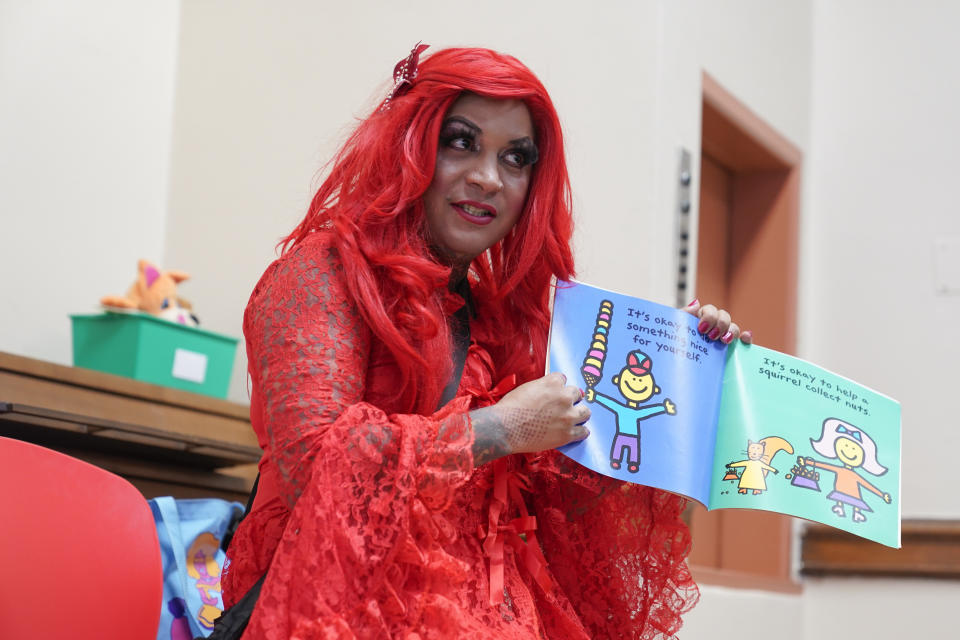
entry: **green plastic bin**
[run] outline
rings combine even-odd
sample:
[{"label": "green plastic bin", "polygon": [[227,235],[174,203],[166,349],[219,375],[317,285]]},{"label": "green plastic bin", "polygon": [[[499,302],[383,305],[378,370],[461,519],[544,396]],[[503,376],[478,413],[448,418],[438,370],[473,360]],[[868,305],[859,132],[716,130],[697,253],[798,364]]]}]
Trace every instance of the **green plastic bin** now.
[{"label": "green plastic bin", "polygon": [[142,381],[222,398],[227,395],[238,339],[203,329],[181,325],[143,313],[120,313],[107,312],[99,314],[71,314],[73,342],[73,361],[75,366],[97,370]]}]

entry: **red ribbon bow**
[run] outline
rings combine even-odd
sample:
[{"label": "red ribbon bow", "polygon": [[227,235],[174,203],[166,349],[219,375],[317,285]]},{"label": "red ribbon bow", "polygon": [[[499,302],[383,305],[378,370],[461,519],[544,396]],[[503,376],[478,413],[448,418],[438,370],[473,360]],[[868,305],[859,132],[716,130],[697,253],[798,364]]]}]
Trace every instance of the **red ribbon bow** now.
[{"label": "red ribbon bow", "polygon": [[[504,602],[504,544],[509,543],[527,570],[545,592],[551,592],[552,584],[545,559],[536,536],[537,518],[528,513],[521,489],[530,492],[530,480],[523,474],[508,470],[505,457],[493,462],[493,493],[488,511],[488,524],[485,530],[481,525],[478,533],[483,540],[482,547],[489,560],[490,603],[494,607]],[[507,512],[511,499],[521,514],[505,524],[500,524],[500,517]]]},{"label": "red ribbon bow", "polygon": [[413,82],[416,78],[418,74],[419,55],[429,47],[429,45],[418,43],[407,57],[401,60],[395,65],[393,73],[394,85],[390,93],[383,103],[382,109],[388,109],[391,101],[407,92],[413,86]]},{"label": "red ribbon bow", "polygon": [[477,402],[480,406],[484,406],[494,404],[510,391],[514,389],[518,384],[518,379],[516,374],[511,374],[501,379],[492,389],[471,389],[471,394],[475,396]]}]

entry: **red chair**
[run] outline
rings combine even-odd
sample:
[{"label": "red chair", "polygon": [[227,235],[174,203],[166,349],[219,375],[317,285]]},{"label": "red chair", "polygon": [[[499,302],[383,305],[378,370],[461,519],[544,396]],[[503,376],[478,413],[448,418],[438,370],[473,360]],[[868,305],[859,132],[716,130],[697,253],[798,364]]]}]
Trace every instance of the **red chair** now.
[{"label": "red chair", "polygon": [[129,482],[104,470],[52,450],[0,436],[0,638],[7,640],[104,640],[112,638],[155,640],[160,617],[163,581],[160,552],[153,518],[147,501]]}]

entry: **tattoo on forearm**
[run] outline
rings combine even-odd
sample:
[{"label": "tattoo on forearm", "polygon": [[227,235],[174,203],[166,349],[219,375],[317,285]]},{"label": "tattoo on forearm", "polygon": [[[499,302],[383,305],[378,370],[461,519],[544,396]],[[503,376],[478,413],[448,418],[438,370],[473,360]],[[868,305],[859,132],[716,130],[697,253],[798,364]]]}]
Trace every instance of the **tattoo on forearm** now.
[{"label": "tattoo on forearm", "polygon": [[510,449],[507,442],[506,431],[502,420],[492,406],[472,411],[470,415],[474,433],[474,442],[473,446],[474,466],[478,467],[510,453]]}]

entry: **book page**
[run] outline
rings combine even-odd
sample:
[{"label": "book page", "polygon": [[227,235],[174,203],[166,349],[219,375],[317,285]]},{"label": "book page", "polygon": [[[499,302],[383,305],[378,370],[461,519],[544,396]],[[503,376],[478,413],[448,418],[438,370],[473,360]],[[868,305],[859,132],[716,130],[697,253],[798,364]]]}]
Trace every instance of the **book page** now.
[{"label": "book page", "polygon": [[565,373],[569,384],[584,388],[593,417],[586,423],[592,433],[586,440],[559,448],[561,452],[593,470],[624,481],[653,486],[707,503],[725,345],[708,341],[696,331],[697,319],[684,311],[578,283],[559,282],[555,293],[548,369]]},{"label": "book page", "polygon": [[780,512],[827,524],[892,547],[900,547],[900,405],[896,401],[810,363],[763,347],[739,344],[729,349],[720,409],[710,508],[751,508]]}]

